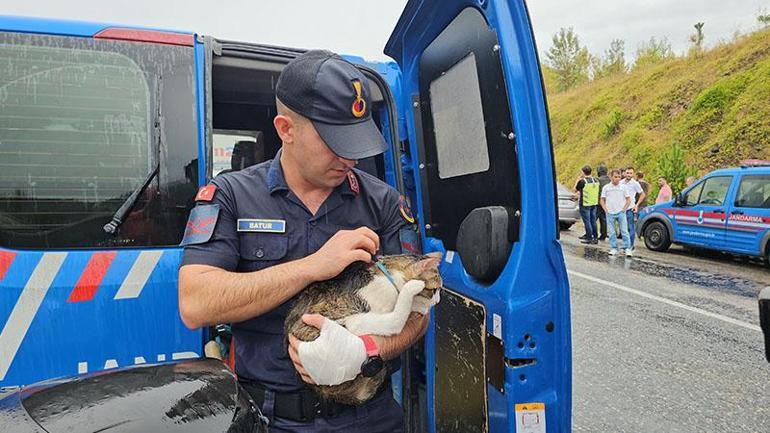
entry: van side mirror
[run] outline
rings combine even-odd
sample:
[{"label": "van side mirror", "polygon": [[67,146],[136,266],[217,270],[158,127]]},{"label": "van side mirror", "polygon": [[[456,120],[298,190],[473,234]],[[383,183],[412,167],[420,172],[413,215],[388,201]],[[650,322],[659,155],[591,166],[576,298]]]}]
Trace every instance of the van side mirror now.
[{"label": "van side mirror", "polygon": [[675,206],[680,207],[684,206],[685,204],[685,200],[684,195],[682,192],[678,192],[675,198]]},{"label": "van side mirror", "polygon": [[770,362],[770,286],[764,288],[760,293],[758,298],[759,310],[759,316],[760,326],[764,335],[765,354],[768,362]]},{"label": "van side mirror", "polygon": [[466,217],[461,224],[458,232],[456,247],[466,272],[478,279],[489,282],[494,281],[502,271],[508,259],[512,247],[514,218],[512,210],[499,206],[491,206],[473,209]]}]

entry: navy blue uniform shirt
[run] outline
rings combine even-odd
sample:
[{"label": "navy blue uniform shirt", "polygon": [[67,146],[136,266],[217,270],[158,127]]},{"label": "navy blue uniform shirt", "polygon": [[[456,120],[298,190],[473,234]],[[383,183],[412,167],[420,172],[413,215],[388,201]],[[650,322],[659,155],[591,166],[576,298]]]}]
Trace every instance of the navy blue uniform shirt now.
[{"label": "navy blue uniform shirt", "polygon": [[[406,224],[400,214],[398,192],[377,178],[354,168],[355,178],[344,182],[333,190],[314,216],[288,186],[281,167],[280,150],[275,159],[235,172],[227,173],[215,178],[212,182],[217,188],[209,202],[199,201],[191,216],[183,244],[187,243],[181,265],[194,264],[208,265],[235,272],[251,272],[307,256],[315,252],[338,231],[366,226],[376,232],[380,239],[380,254],[397,254],[401,252],[399,232]],[[287,352],[286,339],[283,329],[284,320],[296,296],[268,313],[247,321],[231,324],[236,344],[236,373],[243,378],[257,380],[274,391],[289,392],[304,388],[304,383],[296,372]],[[208,206],[207,221],[218,213],[210,238],[206,234],[203,239],[188,235],[190,225],[204,226],[207,222],[195,221],[196,209]]]}]

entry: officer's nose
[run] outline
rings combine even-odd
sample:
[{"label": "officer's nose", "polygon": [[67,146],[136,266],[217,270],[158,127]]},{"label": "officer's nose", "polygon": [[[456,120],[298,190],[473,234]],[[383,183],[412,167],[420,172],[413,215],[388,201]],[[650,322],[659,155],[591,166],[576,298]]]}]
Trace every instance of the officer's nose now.
[{"label": "officer's nose", "polygon": [[358,164],[358,160],[352,160],[343,158],[339,158],[339,159],[347,168],[351,169],[357,165]]}]

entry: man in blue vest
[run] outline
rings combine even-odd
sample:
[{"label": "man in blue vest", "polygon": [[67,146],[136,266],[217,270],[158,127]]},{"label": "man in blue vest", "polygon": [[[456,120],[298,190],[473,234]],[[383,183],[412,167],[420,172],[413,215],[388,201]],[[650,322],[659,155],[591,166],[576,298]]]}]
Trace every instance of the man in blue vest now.
[{"label": "man in blue vest", "polygon": [[574,187],[574,191],[579,192],[579,209],[586,233],[581,239],[581,243],[590,244],[598,244],[597,219],[597,210],[600,192],[598,180],[591,176],[592,170],[590,166],[586,165],[581,170],[581,175],[576,182]]},{"label": "man in blue vest", "polygon": [[[270,420],[270,432],[403,432],[402,412],[386,385],[369,401],[358,407],[322,401],[304,383],[317,380],[302,365],[312,361],[317,369],[327,365],[346,369],[346,375],[359,373],[364,362],[379,360],[367,366],[382,368],[382,360],[394,360],[425,333],[429,316],[413,312],[401,334],[392,337],[368,336],[362,339],[337,326],[335,337],[353,350],[329,360],[297,357],[297,347],[288,348],[283,326],[288,311],[299,293],[311,283],[331,278],[356,261],[370,262],[374,253],[393,254],[401,252],[399,233],[406,225],[399,207],[399,193],[375,177],[354,168],[358,160],[380,154],[386,149],[386,143],[370,116],[371,99],[366,79],[354,65],[327,51],[310,51],[290,62],[281,73],[276,90],[278,114],[273,121],[283,146],[274,159],[236,172],[221,174],[199,192],[183,242],[185,249],[179,276],[179,301],[182,320],[191,328],[231,322],[235,344],[235,369],[240,381]],[[325,331],[325,318],[313,315],[311,324]]]}]

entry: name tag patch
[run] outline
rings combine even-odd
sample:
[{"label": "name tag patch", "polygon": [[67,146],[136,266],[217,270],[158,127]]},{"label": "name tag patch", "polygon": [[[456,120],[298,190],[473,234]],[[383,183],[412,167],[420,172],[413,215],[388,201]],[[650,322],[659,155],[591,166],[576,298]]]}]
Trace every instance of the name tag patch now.
[{"label": "name tag patch", "polygon": [[237,232],[251,232],[274,233],[285,233],[286,229],[286,220],[266,219],[237,219]]}]

